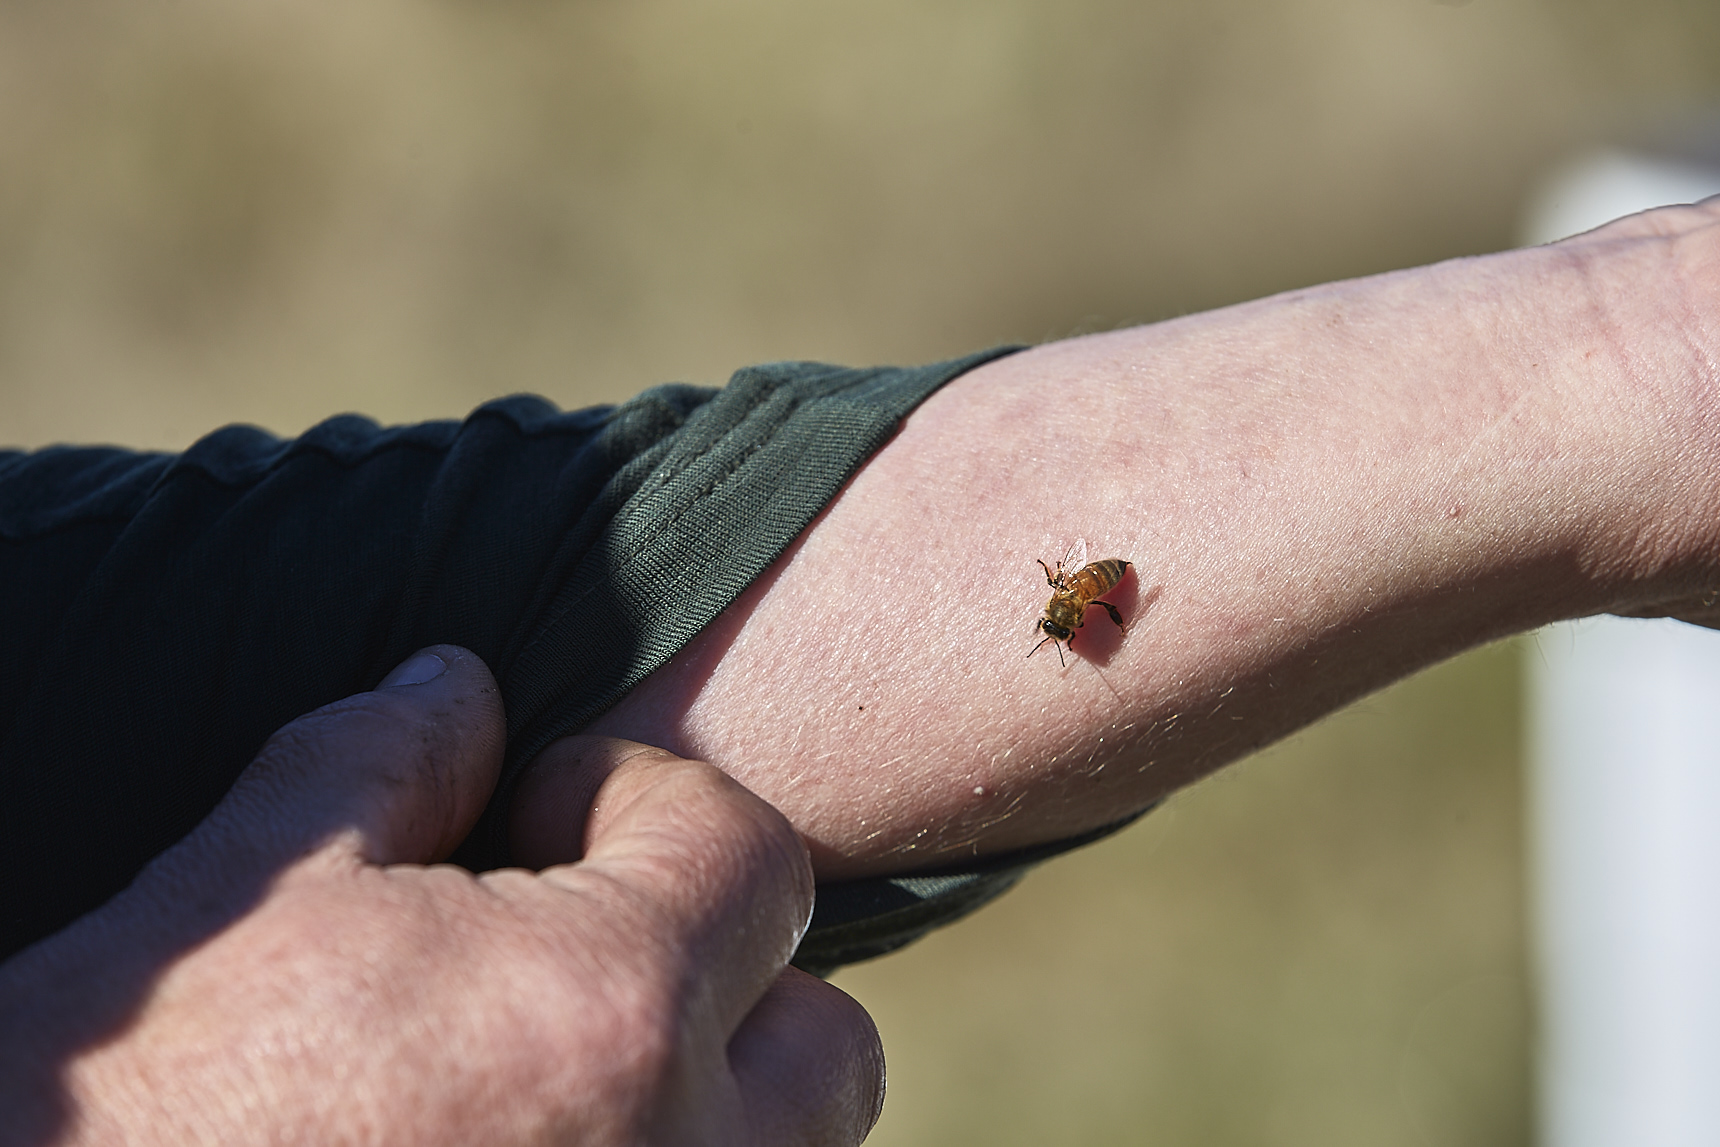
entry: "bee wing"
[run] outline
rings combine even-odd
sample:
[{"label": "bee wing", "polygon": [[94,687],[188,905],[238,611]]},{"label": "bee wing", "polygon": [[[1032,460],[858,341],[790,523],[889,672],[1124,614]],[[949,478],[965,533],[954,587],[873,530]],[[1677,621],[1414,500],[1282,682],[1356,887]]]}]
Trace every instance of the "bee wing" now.
[{"label": "bee wing", "polygon": [[1063,562],[1063,567],[1068,573],[1072,574],[1085,568],[1089,563],[1087,543],[1084,537],[1077,537],[1064,557]]}]

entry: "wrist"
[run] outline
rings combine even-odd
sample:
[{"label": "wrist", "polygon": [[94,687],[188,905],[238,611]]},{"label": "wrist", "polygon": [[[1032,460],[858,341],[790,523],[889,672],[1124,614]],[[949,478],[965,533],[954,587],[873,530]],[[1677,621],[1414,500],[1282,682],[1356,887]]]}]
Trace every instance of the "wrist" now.
[{"label": "wrist", "polygon": [[1590,300],[1583,332],[1585,353],[1610,363],[1607,386],[1599,391],[1597,416],[1611,432],[1599,445],[1614,465],[1590,480],[1591,487],[1609,483],[1596,498],[1597,555],[1590,565],[1609,597],[1602,608],[1612,612],[1654,614],[1711,601],[1720,581],[1720,304],[1720,199],[1703,206],[1668,208],[1634,216],[1546,249],[1567,259],[1581,276]]}]

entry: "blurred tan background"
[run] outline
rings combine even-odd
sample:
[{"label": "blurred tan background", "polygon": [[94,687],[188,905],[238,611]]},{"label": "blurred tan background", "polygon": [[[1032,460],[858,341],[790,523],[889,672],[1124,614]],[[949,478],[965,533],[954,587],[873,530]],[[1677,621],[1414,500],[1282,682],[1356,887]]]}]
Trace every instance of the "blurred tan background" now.
[{"label": "blurred tan background", "polygon": [[[457,415],[492,395],[530,389],[569,405],[618,399],[659,380],[717,382],[743,363],[782,358],[908,362],[1160,318],[1312,282],[1510,246],[1527,191],[1550,165],[1590,144],[1647,138],[1676,151],[1720,94],[1720,7],[1706,2],[1331,0],[952,0],[792,3],[781,0],[429,0],[421,3],[0,1],[0,444],[104,440],[171,449],[234,419],[293,433],[337,410],[393,421]],[[892,1061],[892,1097],[874,1143],[1437,1144],[1521,1144],[1530,1138],[1530,1028],[1522,918],[1516,660],[1513,647],[1484,652],[1410,682],[1179,798],[1131,833],[1038,872],[1002,904],[914,949],[838,977],[879,1017]]]}]

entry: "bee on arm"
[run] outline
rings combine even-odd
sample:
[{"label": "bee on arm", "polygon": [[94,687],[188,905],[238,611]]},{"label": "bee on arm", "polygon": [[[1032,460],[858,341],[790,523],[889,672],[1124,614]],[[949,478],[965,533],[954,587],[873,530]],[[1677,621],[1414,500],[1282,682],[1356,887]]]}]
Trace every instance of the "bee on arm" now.
[{"label": "bee on arm", "polygon": [[1126,628],[1119,612],[1113,604],[1098,599],[1116,586],[1131,565],[1127,560],[1112,558],[1081,565],[1078,569],[1066,568],[1065,561],[1059,561],[1054,570],[1039,560],[1053,593],[1034,629],[1047,635],[1028,653],[1029,658],[1049,640],[1058,651],[1060,664],[1067,665],[1063,658],[1063,645],[1073,648],[1074,630],[1083,627],[1085,613],[1090,604],[1102,607],[1121,632],[1126,633]]}]

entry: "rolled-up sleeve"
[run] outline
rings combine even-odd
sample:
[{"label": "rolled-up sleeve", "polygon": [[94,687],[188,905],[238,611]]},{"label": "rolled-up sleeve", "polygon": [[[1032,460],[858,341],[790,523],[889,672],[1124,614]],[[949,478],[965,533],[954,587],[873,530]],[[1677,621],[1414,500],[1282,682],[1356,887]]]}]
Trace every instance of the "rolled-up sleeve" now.
[{"label": "rolled-up sleeve", "polygon": [[[567,413],[530,396],[489,402],[463,421],[385,428],[353,415],[330,419],[290,442],[249,427],[226,427],[177,455],[69,447],[0,454],[0,739],[0,957],[15,952],[104,902],[207,815],[272,732],[295,717],[373,685],[411,651],[440,641],[469,647],[492,667],[509,721],[507,763],[495,799],[457,858],[476,869],[507,863],[502,809],[520,767],[552,740],[581,729],[689,642],[780,555],[916,405],[945,382],[1010,350],[1003,348],[928,367],[852,369],[802,362],[742,369],[724,389],[660,386],[622,405]],[[806,942],[803,962],[820,969],[891,948],[1003,890],[1034,856],[911,883],[862,881],[821,891],[820,918]]]}]

